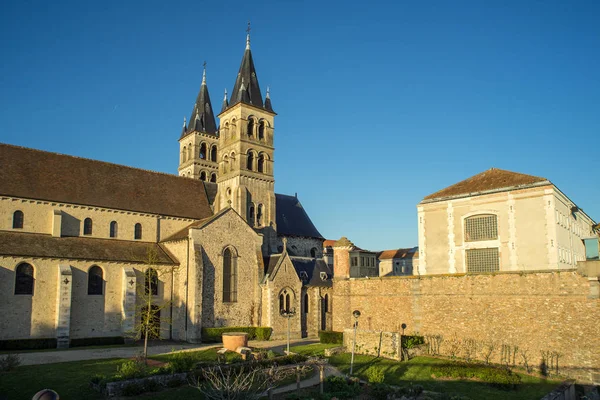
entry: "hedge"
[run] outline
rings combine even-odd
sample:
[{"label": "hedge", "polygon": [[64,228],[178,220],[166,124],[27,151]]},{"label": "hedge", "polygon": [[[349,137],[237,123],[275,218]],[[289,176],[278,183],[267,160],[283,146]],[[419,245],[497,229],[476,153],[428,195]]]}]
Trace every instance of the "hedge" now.
[{"label": "hedge", "polygon": [[57,348],[57,338],[43,338],[41,339],[27,339],[5,340],[0,340],[0,350],[33,350],[42,349]]},{"label": "hedge", "polygon": [[117,336],[115,337],[95,337],[87,338],[71,339],[70,343],[70,347],[93,346],[116,345],[124,344],[125,342],[124,337]]},{"label": "hedge", "polygon": [[343,332],[329,331],[319,331],[319,335],[320,343],[327,344],[343,344]]},{"label": "hedge", "polygon": [[221,327],[219,328],[202,328],[201,334],[203,343],[217,343],[222,342],[222,334],[229,332],[239,332],[248,333],[248,340],[269,340],[272,333],[272,328],[268,327]]}]

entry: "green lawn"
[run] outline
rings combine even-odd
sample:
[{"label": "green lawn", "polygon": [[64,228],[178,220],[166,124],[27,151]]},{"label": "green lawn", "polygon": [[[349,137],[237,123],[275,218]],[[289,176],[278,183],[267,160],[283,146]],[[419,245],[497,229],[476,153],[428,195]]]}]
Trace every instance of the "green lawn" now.
[{"label": "green lawn", "polygon": [[[365,372],[369,366],[377,366],[385,372],[385,383],[400,386],[404,386],[411,383],[422,385],[424,389],[450,395],[452,394],[466,396],[473,400],[483,399],[488,400],[522,400],[539,399],[554,389],[561,382],[557,381],[545,380],[532,376],[520,374],[523,383],[517,389],[507,391],[494,388],[484,383],[464,380],[437,380],[431,377],[431,365],[447,363],[447,360],[427,357],[417,357],[407,362],[402,362],[369,356],[355,355],[354,374],[366,380]],[[345,353],[330,357],[329,362],[344,373],[349,373],[351,354]]]},{"label": "green lawn", "polygon": [[324,356],[324,350],[330,348],[339,347],[342,345],[336,344],[325,344],[318,343],[314,344],[305,345],[290,347],[290,351],[296,353],[307,356]]}]

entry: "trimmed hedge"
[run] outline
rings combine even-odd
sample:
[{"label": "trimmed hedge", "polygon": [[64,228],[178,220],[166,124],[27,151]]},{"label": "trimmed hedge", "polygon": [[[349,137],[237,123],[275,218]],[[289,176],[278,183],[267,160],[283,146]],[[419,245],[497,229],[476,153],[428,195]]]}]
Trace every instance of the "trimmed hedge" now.
[{"label": "trimmed hedge", "polygon": [[124,337],[118,336],[116,337],[95,337],[89,338],[71,339],[70,343],[70,347],[94,346],[115,345],[120,345],[125,343]]},{"label": "trimmed hedge", "polygon": [[42,339],[29,339],[7,340],[0,340],[0,350],[33,350],[42,349],[57,348],[57,338],[44,338]]},{"label": "trimmed hedge", "polygon": [[521,377],[508,369],[481,364],[473,364],[462,362],[449,362],[445,364],[435,365],[431,366],[431,373],[436,377],[445,377],[467,379],[477,379],[501,389],[515,389],[521,382]]},{"label": "trimmed hedge", "polygon": [[272,333],[272,328],[268,327],[221,327],[219,328],[202,328],[201,334],[203,343],[218,343],[222,342],[222,334],[229,332],[239,332],[248,333],[248,340],[269,340]]},{"label": "trimmed hedge", "polygon": [[329,331],[319,331],[319,335],[320,343],[327,344],[343,344],[343,332]]}]

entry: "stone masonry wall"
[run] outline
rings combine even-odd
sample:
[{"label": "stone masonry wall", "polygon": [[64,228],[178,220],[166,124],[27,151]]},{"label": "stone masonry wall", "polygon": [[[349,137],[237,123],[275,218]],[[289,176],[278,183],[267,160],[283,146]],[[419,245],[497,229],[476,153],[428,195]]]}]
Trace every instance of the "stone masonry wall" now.
[{"label": "stone masonry wall", "polygon": [[[406,324],[405,334],[439,335],[443,337],[441,352],[448,354],[452,343],[458,340],[473,339],[480,343],[496,343],[498,347],[492,357],[492,361],[500,362],[501,344],[527,351],[529,365],[540,366],[543,352],[555,352],[559,354],[559,365],[561,372],[587,381],[598,380],[591,375],[600,373],[600,326],[597,322],[600,316],[600,300],[593,293],[589,279],[571,271],[561,272],[503,273],[488,275],[444,275],[421,277],[398,277],[367,279],[334,280],[333,329],[338,332],[352,327],[352,310],[359,309],[361,313],[359,329],[372,331],[403,332],[401,324]],[[523,362],[517,356],[517,363]]]}]

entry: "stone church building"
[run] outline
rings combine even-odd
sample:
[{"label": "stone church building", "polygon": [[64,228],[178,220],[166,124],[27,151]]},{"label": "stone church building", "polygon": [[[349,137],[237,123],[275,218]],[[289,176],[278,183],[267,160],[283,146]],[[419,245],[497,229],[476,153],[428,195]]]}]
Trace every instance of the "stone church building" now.
[{"label": "stone church building", "polygon": [[248,39],[240,67],[230,98],[226,93],[218,116],[213,110],[204,73],[198,97],[180,135],[179,176],[15,146],[0,144],[0,331],[0,341],[29,339],[56,339],[58,347],[66,347],[74,340],[104,337],[125,337],[134,332],[146,299],[150,296],[161,338],[194,342],[202,341],[201,328],[229,326],[272,326],[274,337],[285,337],[287,324],[280,311],[295,309],[291,322],[293,336],[311,336],[330,326],[332,267],[323,261],[323,239],[296,197],[274,193],[274,113],[268,89],[263,101]]}]

